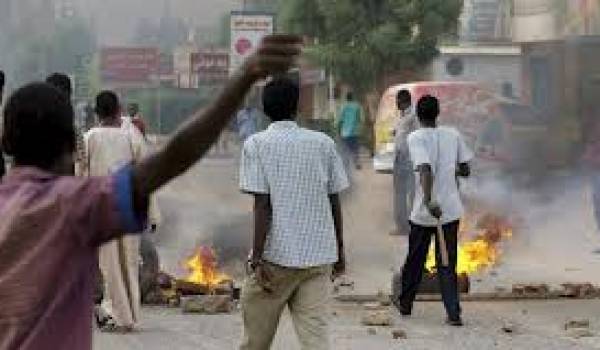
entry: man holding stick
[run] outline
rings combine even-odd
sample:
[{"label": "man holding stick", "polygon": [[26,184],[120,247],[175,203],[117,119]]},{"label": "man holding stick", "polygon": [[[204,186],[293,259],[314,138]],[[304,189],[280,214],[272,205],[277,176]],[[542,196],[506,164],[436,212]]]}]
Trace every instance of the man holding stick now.
[{"label": "man holding stick", "polygon": [[461,311],[458,292],[456,268],[459,221],[464,211],[457,185],[457,177],[468,177],[470,173],[469,161],[473,158],[473,154],[458,131],[452,128],[436,126],[440,109],[438,100],[431,96],[425,96],[418,101],[417,112],[421,128],[410,134],[408,140],[410,156],[415,170],[418,174],[417,179],[415,199],[410,219],[411,231],[409,238],[409,251],[402,272],[402,292],[398,299],[393,301],[401,314],[407,316],[411,314],[413,305],[424,271],[424,267],[432,236],[435,236],[437,272],[441,287],[443,301],[448,315],[447,324],[454,326],[462,326]]}]

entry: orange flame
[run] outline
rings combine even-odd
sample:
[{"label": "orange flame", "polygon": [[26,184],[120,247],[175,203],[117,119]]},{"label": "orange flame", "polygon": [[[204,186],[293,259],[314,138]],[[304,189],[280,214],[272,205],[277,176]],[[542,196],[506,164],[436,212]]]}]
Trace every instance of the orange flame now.
[{"label": "orange flame", "polygon": [[[467,274],[471,275],[480,272],[497,264],[501,256],[501,251],[499,244],[502,240],[512,238],[513,232],[512,226],[508,221],[493,215],[488,214],[481,217],[478,221],[474,230],[467,219],[461,226],[459,235],[462,239],[458,246],[457,269],[457,274]],[[426,261],[426,270],[430,272],[435,272],[436,268],[435,255],[435,244],[432,242]],[[475,235],[469,234],[476,231]],[[465,238],[470,236],[475,238]]]},{"label": "orange flame", "polygon": [[217,260],[215,251],[211,248],[207,247],[199,247],[194,255],[187,259],[184,263],[185,268],[189,270],[190,274],[185,280],[186,281],[192,283],[210,286],[215,286],[231,279],[226,275],[218,272],[217,267]]}]

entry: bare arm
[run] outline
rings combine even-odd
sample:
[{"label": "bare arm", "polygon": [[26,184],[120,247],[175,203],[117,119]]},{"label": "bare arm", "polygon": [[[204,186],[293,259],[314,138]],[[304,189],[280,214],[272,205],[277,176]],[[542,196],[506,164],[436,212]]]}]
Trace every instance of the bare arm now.
[{"label": "bare arm", "polygon": [[338,250],[338,262],[334,266],[334,276],[338,276],[344,273],[346,267],[344,242],[343,233],[343,217],[340,198],[338,194],[333,194],[329,196],[336,234]]},{"label": "bare arm", "polygon": [[344,251],[343,228],[343,218],[340,199],[338,194],[333,194],[329,196],[334,221],[337,243],[338,247],[340,256],[343,256]]},{"label": "bare arm", "polygon": [[255,201],[254,204],[254,237],[252,262],[256,263],[262,260],[263,256],[266,239],[271,227],[272,219],[272,209],[269,194],[254,194]]},{"label": "bare arm", "polygon": [[424,203],[430,212],[432,216],[436,218],[441,218],[442,214],[441,210],[437,204],[433,202],[432,198],[433,184],[434,181],[432,169],[430,164],[424,164],[417,167],[420,177],[420,181],[423,191],[423,199]]},{"label": "bare arm", "polygon": [[420,182],[423,190],[425,204],[431,203],[432,199],[433,180],[432,169],[429,164],[424,164],[417,167],[419,174],[420,178]]},{"label": "bare arm", "polygon": [[198,112],[192,119],[179,129],[165,147],[152,155],[135,164],[133,171],[134,196],[137,208],[142,208],[146,205],[148,196],[174,178],[180,175],[187,170],[204,155],[218,138],[220,134],[241,104],[246,94],[256,81],[269,75],[287,71],[293,64],[300,51],[299,47],[300,39],[294,36],[274,35],[265,38],[258,51],[245,64],[241,72],[232,79],[214,103],[208,108],[202,112]]}]

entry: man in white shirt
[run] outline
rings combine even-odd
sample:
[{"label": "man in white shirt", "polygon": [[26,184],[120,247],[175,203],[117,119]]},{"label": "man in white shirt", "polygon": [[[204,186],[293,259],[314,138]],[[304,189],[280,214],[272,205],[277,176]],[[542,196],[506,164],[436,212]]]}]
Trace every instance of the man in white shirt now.
[{"label": "man in white shirt", "polygon": [[299,85],[288,78],[279,78],[267,83],[263,93],[264,113],[274,121],[265,131],[253,135],[245,142],[241,159],[240,186],[242,191],[254,196],[255,233],[253,251],[250,264],[250,275],[245,283],[241,299],[244,327],[242,350],[265,350],[270,348],[283,310],[287,307],[290,311],[303,350],[329,350],[327,330],[327,314],[328,292],[331,286],[332,270],[334,276],[343,273],[345,268],[342,217],[339,194],[349,186],[343,163],[336,150],[335,142],[324,134],[301,128],[295,122],[299,98]]},{"label": "man in white shirt", "polygon": [[[97,310],[98,314],[98,323],[102,331],[113,332],[131,332],[139,321],[141,302],[139,283],[139,261],[140,235],[129,235],[114,240],[103,245],[99,251],[99,265],[104,283],[104,295],[101,307]],[[96,110],[99,120],[99,125],[87,132],[84,136],[85,154],[85,164],[84,168],[87,176],[105,176],[112,173],[121,166],[134,162],[140,161],[144,155],[143,142],[142,138],[135,138],[126,130],[122,126],[120,102],[116,94],[111,91],[102,91],[96,98]]]},{"label": "man in white shirt", "polygon": [[395,129],[395,154],[393,172],[393,183],[394,193],[393,200],[394,218],[396,226],[395,230],[390,234],[395,235],[408,235],[410,231],[409,221],[408,219],[414,195],[414,175],[407,142],[409,134],[418,129],[418,122],[412,107],[412,96],[408,90],[404,89],[397,92],[397,105],[399,112],[399,119]]},{"label": "man in white shirt", "polygon": [[[438,100],[431,96],[424,96],[418,103],[417,112],[421,128],[409,135],[408,144],[411,159],[417,175],[415,201],[410,219],[411,231],[409,238],[409,251],[402,272],[402,291],[399,298],[393,302],[403,316],[411,315],[412,308],[423,274],[427,255],[432,237],[435,237],[437,274],[440,281],[444,305],[448,316],[447,324],[454,326],[462,326],[461,311],[457,283],[456,265],[457,261],[457,246],[459,223],[464,211],[458,187],[457,177],[468,177],[470,173],[469,162],[473,159],[473,154],[458,131],[452,128],[436,126],[440,109]],[[440,243],[436,234],[437,228],[441,223],[449,256],[449,266],[442,266],[440,248]]]}]

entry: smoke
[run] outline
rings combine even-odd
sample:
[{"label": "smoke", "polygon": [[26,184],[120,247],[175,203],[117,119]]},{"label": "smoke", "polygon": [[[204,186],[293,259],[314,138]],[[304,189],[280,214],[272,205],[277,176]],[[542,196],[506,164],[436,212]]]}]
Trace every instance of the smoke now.
[{"label": "smoke", "polygon": [[189,25],[207,30],[218,26],[223,15],[240,6],[240,1],[232,0],[207,0],[197,1],[175,0],[74,0],[83,15],[89,18],[94,22],[101,44],[112,45],[127,44],[134,37],[136,28],[140,19],[148,19],[158,23],[162,17],[169,16],[182,19]]},{"label": "smoke", "polygon": [[499,263],[493,270],[493,274],[483,275],[475,289],[489,290],[499,286],[509,287],[515,283],[544,283],[555,285],[567,282],[585,282],[600,283],[597,272],[600,263],[591,252],[599,246],[600,237],[596,237],[597,233],[594,222],[590,188],[588,178],[581,171],[573,170],[549,171],[544,177],[532,177],[525,174],[508,173],[502,176],[491,175],[475,177],[463,183],[462,191],[467,203],[467,212],[488,213],[508,220],[513,227],[513,236],[509,239],[505,238],[498,244],[502,252]]}]

